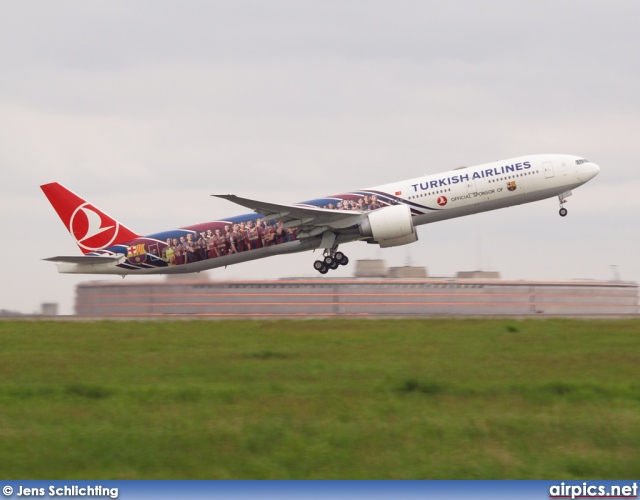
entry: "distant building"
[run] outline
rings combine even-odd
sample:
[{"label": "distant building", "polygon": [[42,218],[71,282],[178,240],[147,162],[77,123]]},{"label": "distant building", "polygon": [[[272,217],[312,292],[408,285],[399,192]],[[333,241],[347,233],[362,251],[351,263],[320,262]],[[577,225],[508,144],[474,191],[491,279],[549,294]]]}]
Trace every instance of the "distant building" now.
[{"label": "distant building", "polygon": [[373,278],[378,277],[383,278],[388,276],[388,269],[385,261],[381,259],[373,259],[369,260],[357,260],[354,275],[358,278]]},{"label": "distant building", "polygon": [[360,278],[340,279],[314,278],[259,281],[208,281],[170,280],[162,282],[95,282],[78,284],[75,310],[79,316],[108,317],[287,317],[328,317],[332,316],[389,317],[443,315],[533,315],[629,315],[638,313],[638,285],[634,283],[610,282],[501,281],[496,280]]},{"label": "distant building", "polygon": [[23,314],[17,311],[14,311],[3,309],[1,310],[0,311],[0,317],[5,317],[20,316]]},{"label": "distant building", "polygon": [[501,277],[500,272],[484,271],[462,271],[457,273],[456,277],[459,279],[500,279]]},{"label": "distant building", "polygon": [[41,315],[44,316],[57,316],[58,314],[58,303],[42,303],[41,306]]},{"label": "distant building", "polygon": [[400,279],[426,279],[428,276],[426,268],[422,267],[405,266],[401,267],[395,267],[389,268],[388,275],[389,278]]}]

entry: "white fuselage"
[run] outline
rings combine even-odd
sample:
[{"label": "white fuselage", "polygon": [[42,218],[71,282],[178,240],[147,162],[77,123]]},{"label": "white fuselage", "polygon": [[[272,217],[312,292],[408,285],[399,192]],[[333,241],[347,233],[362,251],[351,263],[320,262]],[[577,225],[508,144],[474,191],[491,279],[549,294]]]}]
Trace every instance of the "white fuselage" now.
[{"label": "white fuselage", "polygon": [[[550,154],[525,156],[469,167],[463,167],[450,171],[377,187],[372,189],[390,192],[402,192],[402,197],[407,203],[424,207],[437,207],[437,210],[431,210],[424,214],[414,216],[414,225],[420,225],[555,197],[578,187],[594,177],[600,170],[598,166],[591,162],[576,164],[582,158],[575,156]],[[446,205],[439,205],[437,200],[442,197],[447,197]],[[509,182],[515,182],[515,189],[511,191],[507,188]],[[504,171],[506,166],[515,165],[514,171]],[[530,167],[526,168],[525,163],[529,163]]]}]

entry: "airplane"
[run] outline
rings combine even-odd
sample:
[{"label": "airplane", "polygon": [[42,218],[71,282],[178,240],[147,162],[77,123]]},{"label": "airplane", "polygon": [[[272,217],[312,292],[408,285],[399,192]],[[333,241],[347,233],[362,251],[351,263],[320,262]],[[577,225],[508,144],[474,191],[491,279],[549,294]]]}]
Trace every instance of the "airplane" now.
[{"label": "airplane", "polygon": [[167,274],[196,272],[275,255],[322,249],[322,257],[313,263],[314,269],[322,274],[348,264],[349,258],[337,248],[344,243],[362,241],[385,248],[408,244],[418,240],[416,226],[541,200],[558,196],[562,218],[568,214],[564,205],[574,189],[589,181],[600,172],[599,166],[580,156],[553,154],[537,154],[456,169],[441,173],[310,200],[290,205],[256,200],[229,194],[213,194],[254,212],[143,236],[126,227],[57,182],[41,185],[42,189],[84,255],[52,257],[44,260],[55,262],[60,273],[91,274]]}]

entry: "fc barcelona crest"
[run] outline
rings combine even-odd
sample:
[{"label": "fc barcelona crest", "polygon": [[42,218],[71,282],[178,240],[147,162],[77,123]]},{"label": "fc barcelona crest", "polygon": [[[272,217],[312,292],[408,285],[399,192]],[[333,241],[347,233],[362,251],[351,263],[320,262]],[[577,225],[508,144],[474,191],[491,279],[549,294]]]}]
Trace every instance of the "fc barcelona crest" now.
[{"label": "fc barcelona crest", "polygon": [[127,258],[130,264],[140,264],[145,262],[147,258],[147,253],[144,244],[136,244],[138,245],[128,247],[127,252]]},{"label": "fc barcelona crest", "polygon": [[515,191],[517,187],[515,180],[507,183],[507,189],[510,191]]}]

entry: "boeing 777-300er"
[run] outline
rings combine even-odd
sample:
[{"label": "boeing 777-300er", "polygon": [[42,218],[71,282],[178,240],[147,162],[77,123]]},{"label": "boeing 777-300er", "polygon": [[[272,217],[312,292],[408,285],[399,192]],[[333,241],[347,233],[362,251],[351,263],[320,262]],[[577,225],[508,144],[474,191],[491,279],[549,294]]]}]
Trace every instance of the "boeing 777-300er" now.
[{"label": "boeing 777-300er", "polygon": [[142,236],[123,225],[57,182],[40,186],[84,255],[53,257],[45,260],[56,262],[60,273],[113,274],[156,274],[196,272],[274,255],[321,249],[324,256],[312,264],[322,274],[348,263],[347,255],[337,249],[340,244],[359,240],[378,245],[383,248],[403,245],[417,241],[416,226],[554,197],[559,199],[561,216],[566,216],[565,201],[572,191],[597,175],[600,169],[596,164],[578,156],[547,154],[519,157],[471,167],[462,167],[446,172],[310,200],[290,205],[261,201],[228,194],[213,195],[254,210],[250,213]]}]

